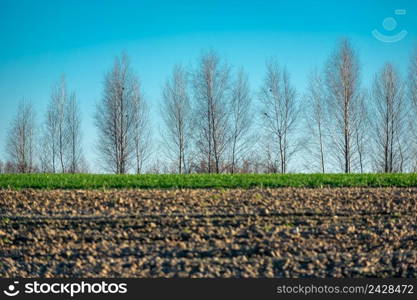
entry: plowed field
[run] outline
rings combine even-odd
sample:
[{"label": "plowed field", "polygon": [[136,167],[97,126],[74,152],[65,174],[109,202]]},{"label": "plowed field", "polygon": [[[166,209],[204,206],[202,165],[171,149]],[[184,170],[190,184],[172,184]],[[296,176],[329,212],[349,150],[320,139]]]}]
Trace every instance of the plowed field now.
[{"label": "plowed field", "polygon": [[296,188],[264,189],[249,189],[102,190],[0,190],[0,277],[239,277],[375,277],[417,277],[417,188],[324,188],[318,189]]}]

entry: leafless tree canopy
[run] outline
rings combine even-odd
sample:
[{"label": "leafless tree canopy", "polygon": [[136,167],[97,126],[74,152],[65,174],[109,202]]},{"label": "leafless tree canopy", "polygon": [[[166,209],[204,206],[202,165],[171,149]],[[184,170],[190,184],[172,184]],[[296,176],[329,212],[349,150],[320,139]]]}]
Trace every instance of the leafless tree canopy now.
[{"label": "leafless tree canopy", "polygon": [[313,161],[308,161],[307,164],[312,165],[323,173],[325,173],[327,165],[326,163],[327,159],[326,149],[327,125],[327,114],[325,99],[325,91],[322,77],[316,70],[310,75],[306,98],[306,104],[305,111],[307,115],[306,124],[309,135],[309,143]]},{"label": "leafless tree canopy", "polygon": [[168,153],[169,158],[174,162],[177,167],[176,170],[179,174],[190,172],[190,159],[189,152],[191,145],[191,125],[192,115],[190,99],[188,91],[188,82],[186,72],[181,66],[178,65],[174,67],[171,77],[166,82],[162,92],[163,100],[161,113],[165,124],[164,136],[164,140]]},{"label": "leafless tree canopy", "polygon": [[269,142],[267,148],[268,151],[269,171],[283,173],[288,172],[288,165],[291,158],[298,149],[298,145],[297,140],[294,134],[296,128],[299,112],[299,108],[297,103],[296,92],[295,88],[291,84],[289,75],[286,69],[281,69],[276,60],[270,60],[267,64],[267,71],[261,91],[260,97],[263,107],[262,111],[264,122],[264,126],[268,135],[267,137]]},{"label": "leafless tree canopy", "polygon": [[66,109],[65,117],[65,126],[67,141],[67,147],[68,147],[66,152],[68,164],[67,170],[69,173],[73,173],[84,172],[86,169],[86,163],[83,155],[82,146],[81,122],[81,118],[79,105],[76,99],[75,93],[72,93],[69,98]]},{"label": "leafless tree canopy", "polygon": [[30,173],[35,171],[35,116],[32,104],[23,100],[19,104],[17,113],[12,123],[8,133],[7,142],[7,151],[9,158],[9,164],[13,165],[8,167],[12,171],[20,173]]},{"label": "leafless tree canopy", "polygon": [[85,163],[82,152],[81,139],[81,119],[79,106],[76,97],[75,93],[69,93],[67,89],[66,80],[63,74],[57,84],[52,88],[51,99],[48,106],[40,145],[42,149],[40,157],[41,171],[48,172],[74,173],[83,171]]},{"label": "leafless tree canopy", "polygon": [[67,100],[67,92],[65,80],[65,77],[62,76],[59,82],[54,86],[52,90],[50,102],[47,109],[46,118],[41,146],[44,150],[41,157],[42,169],[46,172],[50,172],[54,173],[59,172],[65,172],[64,155],[65,144],[66,140],[64,134],[64,129],[65,115],[64,113]]},{"label": "leafless tree canopy", "polygon": [[406,108],[403,84],[399,75],[392,65],[387,63],[383,68],[376,76],[374,81],[373,90],[374,117],[373,117],[375,129],[375,146],[376,144],[375,159],[376,169],[383,172],[402,172],[404,165],[404,135],[407,123],[406,118]]},{"label": "leafless tree canopy", "polygon": [[95,117],[98,133],[98,143],[97,148],[100,155],[103,168],[113,173],[122,174],[126,173],[135,165],[136,172],[140,171],[143,163],[143,155],[144,147],[143,142],[147,137],[147,133],[143,132],[142,130],[146,121],[145,105],[140,92],[138,79],[131,68],[128,57],[124,54],[121,58],[116,57],[112,70],[105,75],[104,86],[104,91],[102,100],[97,106],[97,111]]},{"label": "leafless tree canopy", "polygon": [[[150,108],[145,100],[138,78],[125,54],[115,58],[112,68],[105,74],[102,98],[97,105],[95,119],[97,130],[97,153],[101,169],[113,173],[250,173],[285,173],[302,170],[317,172],[405,172],[417,170],[417,94],[417,46],[411,57],[407,74],[402,75],[393,64],[385,63],[375,77],[370,87],[362,88],[358,56],[348,40],[341,40],[322,68],[316,69],[308,79],[308,83],[301,99],[293,85],[288,71],[271,58],[266,65],[266,73],[260,88],[259,97],[253,99],[247,74],[241,69],[236,70],[221,59],[215,51],[207,51],[190,67],[175,66],[162,88],[161,105],[154,108],[160,113],[163,127],[161,131],[162,143],[155,144],[151,134]],[[7,141],[8,159],[0,161],[0,172],[31,172],[74,173],[88,171],[83,153],[80,106],[74,93],[68,92],[66,81],[63,75],[52,89],[39,140],[35,139],[34,110],[28,102],[21,102],[8,132]]]},{"label": "leafless tree canopy", "polygon": [[201,155],[200,171],[211,173],[220,173],[224,164],[225,156],[229,140],[228,134],[229,118],[229,113],[228,108],[230,100],[229,90],[230,88],[230,72],[228,66],[221,63],[217,53],[210,51],[201,56],[196,70],[193,75],[194,100],[195,104],[194,113],[195,140],[198,151]]},{"label": "leafless tree canopy", "polygon": [[139,174],[143,173],[145,163],[148,159],[150,155],[151,145],[151,132],[149,116],[149,109],[147,104],[145,101],[138,84],[134,86],[135,93],[133,99],[133,130],[132,134],[133,138],[134,158],[133,157],[134,163],[135,173]]},{"label": "leafless tree canopy", "polygon": [[250,129],[252,128],[253,117],[251,104],[252,100],[250,93],[250,89],[247,76],[242,68],[238,73],[236,79],[233,83],[230,107],[230,164],[229,173],[235,173],[236,171],[245,169],[243,165],[245,158],[252,146],[254,137],[251,133]]},{"label": "leafless tree canopy", "polygon": [[416,109],[417,109],[417,46],[416,46],[413,53],[410,61],[409,74],[409,94],[413,104]]},{"label": "leafless tree canopy", "polygon": [[326,67],[325,75],[327,90],[327,101],[331,123],[332,137],[332,146],[333,154],[345,173],[351,173],[356,153],[355,136],[355,123],[357,118],[358,108],[362,95],[360,85],[359,63],[356,54],[348,40],[343,40],[328,61]]},{"label": "leafless tree canopy", "polygon": [[368,162],[369,147],[370,139],[369,130],[370,126],[367,100],[364,92],[361,92],[359,96],[357,105],[355,105],[354,110],[353,126],[354,148],[356,151],[356,168],[360,173],[364,173]]}]

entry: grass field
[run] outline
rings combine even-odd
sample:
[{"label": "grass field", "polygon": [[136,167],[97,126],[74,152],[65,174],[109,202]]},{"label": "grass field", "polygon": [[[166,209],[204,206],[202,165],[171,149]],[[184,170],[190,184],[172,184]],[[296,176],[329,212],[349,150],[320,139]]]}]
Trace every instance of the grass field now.
[{"label": "grass field", "polygon": [[208,174],[174,175],[170,174],[162,175],[149,174],[145,175],[108,175],[86,174],[0,174],[0,189],[23,189],[27,188],[40,189],[79,189],[126,188],[207,188],[242,188],[265,187],[275,188],[282,187],[308,187],[312,188],[325,187],[389,187],[393,186],[402,187],[417,187],[417,173],[410,174],[288,174],[284,175],[274,174]]}]

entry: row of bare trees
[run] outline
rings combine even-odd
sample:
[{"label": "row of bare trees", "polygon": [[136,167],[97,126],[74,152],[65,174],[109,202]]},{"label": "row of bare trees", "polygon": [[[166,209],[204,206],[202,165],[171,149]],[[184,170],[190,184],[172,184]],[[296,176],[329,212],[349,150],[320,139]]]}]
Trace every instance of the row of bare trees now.
[{"label": "row of bare trees", "polygon": [[[267,61],[264,79],[258,92],[252,92],[248,78],[243,68],[235,70],[212,50],[202,54],[193,69],[176,65],[162,87],[160,107],[157,111],[161,117],[160,142],[152,137],[149,110],[139,79],[126,54],[116,57],[112,68],[105,74],[102,99],[97,104],[95,122],[98,134],[96,151],[101,168],[108,172],[120,174],[132,172],[207,173],[267,172],[286,173],[302,168],[311,172],[398,172],[415,171],[417,156],[416,114],[417,110],[417,47],[411,59],[407,77],[403,78],[394,65],[386,62],[375,76],[371,88],[365,88],[362,83],[359,57],[348,40],[342,40],[323,66],[310,74],[306,91],[302,94],[295,88],[288,70],[273,59]],[[43,126],[36,132],[34,109],[29,102],[23,101],[9,131],[7,149],[9,160],[7,164],[0,164],[0,172],[83,172],[87,170],[82,148],[80,108],[74,92],[69,94],[64,76],[53,88]],[[36,136],[41,136],[41,143],[37,142]]]},{"label": "row of bare trees", "polygon": [[209,51],[201,56],[195,69],[188,72],[181,66],[175,66],[162,91],[163,100],[161,108],[161,113],[164,123],[164,129],[162,133],[164,153],[174,167],[171,171],[179,173],[201,172],[206,173],[220,173],[225,172],[234,173],[242,170],[241,164],[252,146],[251,127],[253,127],[252,98],[247,76],[242,68],[234,79],[232,75],[230,66],[221,61],[220,57],[213,51]]},{"label": "row of bare trees", "polygon": [[81,140],[81,119],[79,106],[74,93],[68,95],[67,89],[64,76],[60,81],[53,87],[50,100],[44,122],[38,127],[35,119],[35,112],[33,104],[23,99],[19,104],[17,114],[13,120],[7,136],[7,152],[9,159],[4,165],[0,163],[0,171],[10,173],[14,172],[23,173],[43,172],[52,173],[69,173],[86,172],[87,169],[82,151]]},{"label": "row of bare trees", "polygon": [[309,163],[311,169],[325,173],[331,170],[330,166],[339,166],[338,170],[346,173],[370,171],[381,172],[403,172],[416,170],[416,138],[414,134],[417,124],[413,116],[417,111],[416,99],[417,91],[417,47],[412,56],[408,76],[408,82],[402,78],[395,66],[390,63],[385,63],[379,72],[375,75],[372,86],[368,91],[361,86],[359,59],[348,40],[344,40],[329,59],[322,74],[316,71],[311,74],[306,97],[307,126],[310,137],[309,148],[309,154],[312,159]]},{"label": "row of bare trees", "polygon": [[[228,65],[221,62],[219,57],[212,50],[201,56],[195,69],[188,72],[177,66],[163,90],[164,101],[161,112],[165,122],[164,143],[169,152],[168,156],[177,168],[163,170],[174,172],[216,172],[263,172],[286,173],[292,170],[289,166],[297,153],[306,161],[305,169],[316,172],[395,172],[414,171],[417,145],[415,136],[410,136],[415,126],[410,112],[416,112],[417,76],[417,51],[413,56],[409,72],[409,83],[408,87],[392,64],[386,63],[376,75],[371,89],[367,90],[362,86],[359,57],[348,40],[343,40],[329,57],[322,71],[316,70],[310,75],[308,87],[304,97],[300,96],[291,82],[290,74],[274,58],[267,62],[264,80],[259,92],[255,97],[251,93],[246,74],[241,70],[235,76]],[[252,98],[256,98],[259,109],[254,109]]]},{"label": "row of bare trees", "polygon": [[348,41],[344,40],[329,58],[322,73],[316,70],[310,75],[308,88],[305,97],[306,101],[307,125],[310,138],[309,145],[313,162],[309,162],[310,167],[323,173],[331,170],[330,166],[342,172],[349,173],[355,171],[363,172],[365,168],[365,147],[369,133],[367,128],[368,116],[368,109],[366,93],[361,87],[359,58]]},{"label": "row of bare trees", "polygon": [[52,89],[50,101],[48,105],[44,123],[42,127],[41,137],[40,162],[39,166],[41,172],[56,173],[75,173],[85,171],[85,161],[82,153],[81,136],[81,120],[80,109],[75,93],[69,93],[64,75],[61,78]]}]

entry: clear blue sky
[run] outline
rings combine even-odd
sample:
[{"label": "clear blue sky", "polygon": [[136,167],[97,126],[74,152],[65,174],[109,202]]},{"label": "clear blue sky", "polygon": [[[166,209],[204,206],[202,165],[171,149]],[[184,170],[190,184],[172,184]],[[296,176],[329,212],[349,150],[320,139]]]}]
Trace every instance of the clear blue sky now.
[{"label": "clear blue sky", "polygon": [[[212,48],[236,67],[243,66],[249,74],[254,95],[259,88],[264,72],[264,60],[275,55],[282,65],[286,65],[300,94],[304,92],[306,78],[312,68],[321,66],[340,38],[349,37],[359,53],[362,64],[363,81],[365,85],[384,61],[390,61],[396,64],[404,73],[412,47],[417,41],[417,1],[354,1],[243,1],[138,1],[108,0],[92,1],[58,0],[42,1],[0,0],[0,159],[4,159],[5,133],[16,110],[18,101],[23,98],[31,100],[36,107],[38,123],[42,123],[52,84],[57,81],[61,73],[66,73],[69,88],[75,91],[82,106],[85,151],[90,162],[94,162],[94,152],[95,130],[92,118],[95,104],[102,96],[103,73],[111,67],[115,55],[124,50],[130,55],[133,65],[140,77],[147,100],[151,106],[151,113],[155,136],[158,137],[160,89],[175,62],[191,67],[202,50]],[[385,43],[378,40],[370,32],[375,29],[391,37],[407,29],[407,37],[395,43]],[[406,9],[406,14],[395,14],[395,9]],[[394,25],[391,18],[383,25],[383,20],[391,16],[398,23]]]}]

